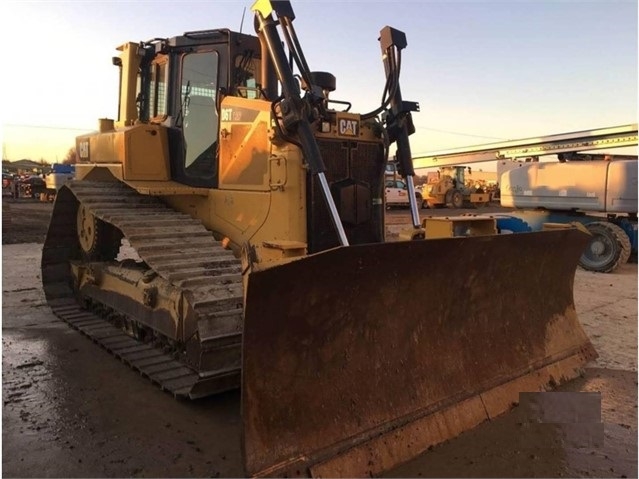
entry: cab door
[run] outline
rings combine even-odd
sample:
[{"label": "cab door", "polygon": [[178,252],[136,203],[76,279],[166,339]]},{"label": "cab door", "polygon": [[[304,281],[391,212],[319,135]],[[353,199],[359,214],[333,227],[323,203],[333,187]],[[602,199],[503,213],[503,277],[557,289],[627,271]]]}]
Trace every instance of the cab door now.
[{"label": "cab door", "polygon": [[187,51],[181,55],[181,65],[179,91],[179,108],[181,121],[182,139],[182,154],[178,165],[174,163],[173,173],[176,180],[186,184],[197,186],[216,187],[218,180],[218,150],[219,118],[217,101],[218,87],[218,75],[219,55],[216,50],[205,50],[201,51]]}]

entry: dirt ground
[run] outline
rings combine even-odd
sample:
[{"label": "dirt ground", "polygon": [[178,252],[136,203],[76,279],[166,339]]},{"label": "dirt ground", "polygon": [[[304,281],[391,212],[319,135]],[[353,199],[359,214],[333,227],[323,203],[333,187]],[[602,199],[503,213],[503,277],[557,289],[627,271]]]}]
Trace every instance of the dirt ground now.
[{"label": "dirt ground", "polygon": [[[241,477],[239,394],[235,392],[192,402],[174,400],[91,342],[59,321],[48,309],[41,289],[39,270],[41,247],[52,205],[27,200],[11,203],[11,225],[3,221],[2,302],[2,372],[3,392],[2,433],[2,477]],[[575,300],[581,321],[600,356],[588,367],[582,377],[561,388],[565,391],[600,392],[604,438],[602,446],[578,447],[541,437],[522,443],[521,424],[514,413],[497,418],[436,447],[408,463],[387,472],[386,477],[637,477],[637,264],[628,264],[614,274],[604,275],[577,270],[575,281]],[[391,230],[408,221],[406,211],[390,211]]]}]

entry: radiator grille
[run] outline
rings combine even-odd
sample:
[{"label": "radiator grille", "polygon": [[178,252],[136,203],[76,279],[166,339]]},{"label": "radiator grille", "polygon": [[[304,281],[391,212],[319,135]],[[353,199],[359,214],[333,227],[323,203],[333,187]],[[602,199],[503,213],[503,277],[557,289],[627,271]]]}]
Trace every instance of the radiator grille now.
[{"label": "radiator grille", "polygon": [[[382,201],[385,158],[383,146],[378,143],[321,139],[318,143],[326,168],[326,175],[335,202],[350,244],[359,244],[379,242],[383,241],[383,222],[384,214]],[[326,206],[318,180],[309,174],[307,181],[307,215],[309,252],[313,253],[334,247],[339,245],[339,241]]]}]

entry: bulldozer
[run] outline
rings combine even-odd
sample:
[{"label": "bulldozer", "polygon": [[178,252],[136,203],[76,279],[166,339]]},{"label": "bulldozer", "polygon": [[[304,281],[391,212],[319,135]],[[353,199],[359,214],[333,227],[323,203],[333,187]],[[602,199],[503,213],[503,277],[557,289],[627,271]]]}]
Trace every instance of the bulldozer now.
[{"label": "bulldozer", "polygon": [[[295,16],[290,2],[259,0],[253,6],[256,35],[216,29],[121,45],[113,62],[120,72],[118,119],[100,119],[98,132],[77,137],[76,179],[59,188],[41,259],[43,289],[52,312],[169,393],[191,400],[241,387],[242,451],[247,476],[355,476],[377,474],[510,409],[521,391],[539,391],[573,378],[596,353],[577,320],[572,290],[575,268],[589,235],[573,227],[513,235],[490,235],[425,239],[415,199],[409,135],[415,131],[411,116],[420,105],[403,100],[399,83],[402,50],[407,46],[405,33],[386,26],[379,37],[385,75],[383,102],[368,113],[354,113],[349,102],[331,98],[337,79],[326,71],[310,70],[293,25]],[[409,189],[411,220],[407,241],[385,242],[384,172],[391,145],[396,145],[400,171]],[[454,275],[461,264],[469,275]],[[427,277],[419,264],[429,264]]]},{"label": "bulldozer", "polygon": [[429,187],[428,193],[425,200],[429,208],[441,208],[446,206],[457,209],[465,207],[482,207],[487,205],[490,200],[490,193],[480,186],[472,184],[467,184],[465,177],[466,170],[471,171],[470,167],[460,166],[453,166],[440,168],[438,181]]}]

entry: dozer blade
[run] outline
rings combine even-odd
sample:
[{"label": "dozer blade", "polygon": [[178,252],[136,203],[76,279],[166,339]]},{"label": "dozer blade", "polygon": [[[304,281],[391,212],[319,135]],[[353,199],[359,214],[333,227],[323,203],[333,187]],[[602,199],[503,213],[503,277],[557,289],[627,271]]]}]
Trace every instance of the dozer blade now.
[{"label": "dozer blade", "polygon": [[242,399],[243,435],[246,473],[261,476],[366,476],[380,473],[421,453],[431,446],[454,436],[504,412],[517,403],[520,391],[541,391],[578,375],[582,366],[597,355],[577,320],[573,297],[574,272],[589,235],[574,229],[510,235],[441,239],[342,247],[252,274],[249,279],[243,341]]}]

